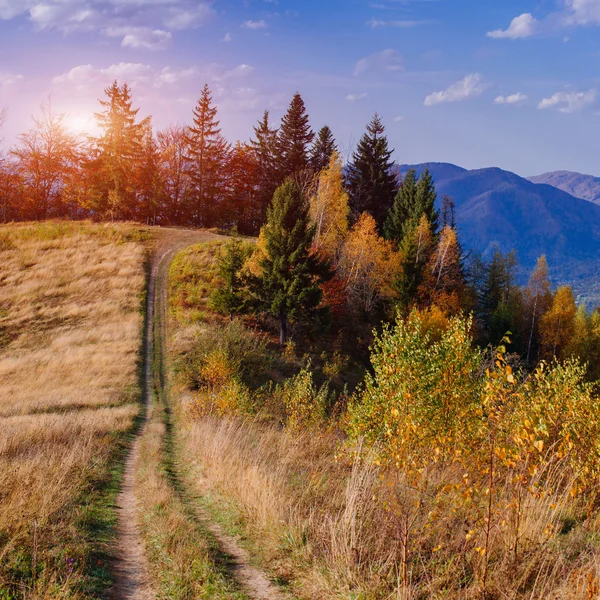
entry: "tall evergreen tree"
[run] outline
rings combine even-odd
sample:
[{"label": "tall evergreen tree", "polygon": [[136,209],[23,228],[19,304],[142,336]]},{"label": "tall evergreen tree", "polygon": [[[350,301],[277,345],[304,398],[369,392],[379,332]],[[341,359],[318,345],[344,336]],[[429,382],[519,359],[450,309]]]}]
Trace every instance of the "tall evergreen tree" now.
[{"label": "tall evergreen tree", "polygon": [[398,191],[397,178],[393,171],[393,163],[391,159],[393,151],[389,149],[388,142],[383,124],[378,114],[375,114],[360,141],[354,153],[348,176],[348,185],[351,202],[351,208],[356,218],[361,212],[369,212],[375,219],[380,229]]},{"label": "tall evergreen tree", "polygon": [[283,117],[278,136],[279,168],[280,181],[304,171],[309,165],[309,154],[310,146],[314,138],[314,133],[311,128],[303,99],[300,94],[296,93],[291,102],[287,112]]},{"label": "tall evergreen tree", "polygon": [[150,121],[148,121],[145,126],[144,130],[138,175],[139,208],[137,218],[141,221],[145,221],[149,224],[156,224],[163,199],[162,177],[160,171],[160,159],[157,141],[154,137]]},{"label": "tall evergreen tree", "polygon": [[319,131],[311,151],[310,160],[310,166],[317,174],[328,167],[333,153],[337,151],[337,146],[330,128],[327,126],[323,126]]},{"label": "tall evergreen tree", "polygon": [[518,326],[522,307],[522,296],[521,291],[516,282],[517,256],[514,250],[504,256],[497,248],[488,266],[486,278],[481,299],[484,322],[487,332],[487,341],[494,345],[498,344],[508,331],[512,333],[513,348],[518,351],[523,350],[523,346]]},{"label": "tall evergreen tree", "polygon": [[385,222],[383,232],[386,239],[401,242],[407,232],[405,226],[409,220],[411,215],[412,209],[415,204],[417,193],[417,179],[415,169],[410,169],[405,175],[401,183]]},{"label": "tall evergreen tree", "polygon": [[220,210],[226,196],[226,165],[229,152],[229,145],[221,134],[220,123],[216,118],[218,109],[212,103],[212,96],[208,85],[205,85],[198,101],[193,111],[193,125],[188,128],[189,165],[192,182],[192,222],[198,226],[212,226],[218,223],[220,216]]},{"label": "tall evergreen tree", "polygon": [[324,317],[327,311],[319,306],[322,296],[318,281],[330,278],[329,268],[310,250],[315,233],[315,226],[311,225],[306,202],[298,185],[288,178],[277,190],[268,211],[268,220],[261,232],[265,245],[259,260],[260,276],[251,279],[251,292],[259,309],[278,319],[280,327],[280,343],[284,345],[287,339],[289,322]]},{"label": "tall evergreen tree", "polygon": [[430,172],[426,168],[417,181],[415,169],[411,169],[406,174],[395,197],[394,202],[387,216],[384,226],[384,234],[387,239],[400,241],[413,229],[417,227],[423,214],[427,217],[433,235],[437,236],[439,224],[439,216],[435,206],[437,196]]},{"label": "tall evergreen tree", "polygon": [[260,212],[257,216],[257,221],[261,224],[265,222],[267,208],[273,197],[274,192],[278,185],[278,133],[277,129],[272,129],[269,120],[269,111],[265,111],[263,117],[254,128],[254,132],[255,138],[249,141],[254,155],[254,159],[258,166],[258,170],[257,189]]},{"label": "tall evergreen tree", "polygon": [[229,315],[231,321],[234,315],[244,310],[246,299],[244,291],[245,282],[241,273],[245,262],[251,254],[251,244],[245,244],[239,237],[235,228],[232,236],[225,246],[217,264],[217,273],[223,283],[215,289],[210,298],[210,302],[213,308],[218,312]]},{"label": "tall evergreen tree", "polygon": [[143,146],[144,130],[148,123],[148,119],[137,122],[138,109],[132,109],[131,88],[125,82],[121,87],[116,80],[112,85],[105,89],[107,100],[100,100],[102,111],[95,114],[98,124],[103,131],[101,137],[96,140],[96,149],[94,159],[86,165],[91,170],[92,188],[92,202],[90,207],[94,212],[114,218],[133,218],[137,210],[136,186]]}]

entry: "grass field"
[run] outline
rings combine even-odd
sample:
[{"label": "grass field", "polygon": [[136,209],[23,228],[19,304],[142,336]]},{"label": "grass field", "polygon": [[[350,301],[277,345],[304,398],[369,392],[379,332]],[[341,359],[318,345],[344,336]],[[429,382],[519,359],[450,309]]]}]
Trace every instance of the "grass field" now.
[{"label": "grass field", "polygon": [[110,538],[116,515],[111,507],[118,484],[118,466],[128,432],[132,431],[140,409],[139,364],[143,316],[147,232],[140,227],[51,222],[0,227],[0,457],[0,598],[95,598],[111,582],[107,566]]}]

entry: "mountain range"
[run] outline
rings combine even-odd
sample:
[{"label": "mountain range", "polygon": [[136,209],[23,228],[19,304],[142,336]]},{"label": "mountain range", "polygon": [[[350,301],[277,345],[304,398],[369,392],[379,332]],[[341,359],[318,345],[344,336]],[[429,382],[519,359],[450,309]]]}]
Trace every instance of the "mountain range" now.
[{"label": "mountain range", "polygon": [[[413,165],[398,165],[400,175],[412,168],[420,175],[427,167],[434,180],[440,204],[444,196],[451,196],[456,206],[456,220],[462,245],[466,251],[477,251],[489,258],[496,247],[503,251],[517,250],[521,265],[520,280],[525,283],[538,257],[545,253],[550,265],[554,284],[571,284],[580,300],[591,306],[600,305],[600,204],[573,195],[554,185],[543,182],[535,182],[498,168],[468,170],[445,162]],[[566,181],[557,176],[553,181]],[[575,183],[577,178],[568,178]],[[591,185],[584,189],[593,189]]]},{"label": "mountain range", "polygon": [[560,189],[575,197],[589,201],[600,205],[600,177],[591,176],[569,171],[555,171],[528,178],[531,182],[551,185]]}]

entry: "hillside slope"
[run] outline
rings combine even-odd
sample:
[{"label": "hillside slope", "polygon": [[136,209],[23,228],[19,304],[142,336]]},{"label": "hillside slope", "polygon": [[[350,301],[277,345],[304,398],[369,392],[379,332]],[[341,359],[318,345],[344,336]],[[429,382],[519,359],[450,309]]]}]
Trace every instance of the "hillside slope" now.
[{"label": "hillside slope", "polygon": [[439,201],[447,194],[455,200],[457,222],[464,249],[482,252],[488,258],[496,246],[505,252],[516,248],[523,268],[522,279],[526,281],[527,273],[540,255],[545,254],[550,262],[555,283],[571,283],[579,295],[588,302],[600,304],[600,285],[598,281],[600,268],[600,206],[572,196],[550,185],[533,183],[512,173],[496,168],[491,168],[469,171],[444,163],[418,164],[399,167],[401,174],[413,167],[420,174],[427,166],[435,181]]},{"label": "hillside slope", "polygon": [[527,179],[534,183],[550,185],[562,190],[575,197],[600,205],[600,177],[596,177],[569,171],[556,171],[529,178]]}]

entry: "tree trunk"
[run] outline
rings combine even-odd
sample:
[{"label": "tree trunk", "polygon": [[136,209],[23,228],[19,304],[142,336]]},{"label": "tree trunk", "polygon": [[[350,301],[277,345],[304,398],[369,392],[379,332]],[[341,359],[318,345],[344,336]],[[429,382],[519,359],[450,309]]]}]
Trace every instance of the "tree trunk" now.
[{"label": "tree trunk", "polygon": [[280,312],[280,346],[284,346],[287,340],[288,330],[287,316],[284,312]]}]

